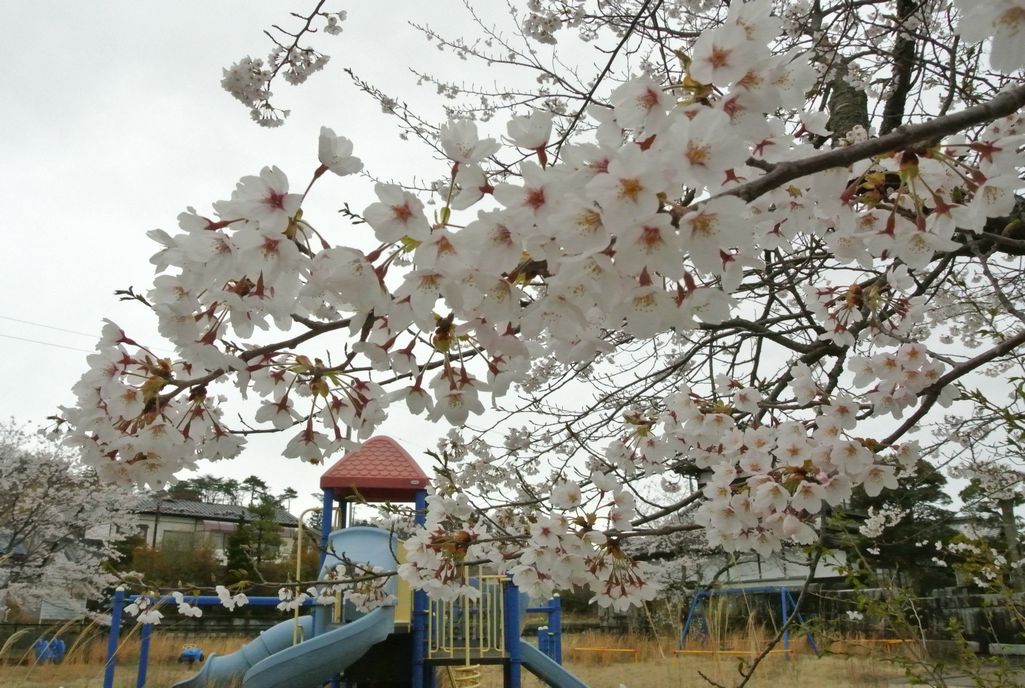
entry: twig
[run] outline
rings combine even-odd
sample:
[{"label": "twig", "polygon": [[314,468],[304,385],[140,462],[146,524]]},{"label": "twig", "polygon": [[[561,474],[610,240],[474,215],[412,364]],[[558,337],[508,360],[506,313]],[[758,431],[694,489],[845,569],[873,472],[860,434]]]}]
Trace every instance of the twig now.
[{"label": "twig", "polygon": [[[585,96],[582,104],[570,121],[563,134],[557,142],[554,158],[558,159],[563,145],[570,135],[586,109],[591,103],[597,88],[608,74],[618,54],[633,32],[641,18],[645,13],[651,0],[645,0],[625,31],[620,41],[610,55],[604,67]],[[660,0],[652,12],[661,4]]]}]

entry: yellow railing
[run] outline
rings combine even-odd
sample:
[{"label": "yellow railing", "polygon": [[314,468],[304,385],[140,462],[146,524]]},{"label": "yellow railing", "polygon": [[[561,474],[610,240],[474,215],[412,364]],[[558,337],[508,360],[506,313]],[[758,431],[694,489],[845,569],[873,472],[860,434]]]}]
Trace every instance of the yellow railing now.
[{"label": "yellow railing", "polygon": [[463,595],[453,601],[434,600],[430,602],[427,631],[428,643],[428,659],[463,659],[467,661],[485,656],[498,657],[505,655],[504,632],[503,575],[483,575],[481,567],[464,567],[462,580],[480,592],[478,596]]},{"label": "yellow railing", "polygon": [[[302,541],[305,528],[305,521],[307,514],[323,510],[320,506],[304,510],[300,515],[298,521],[296,552],[296,583],[294,587],[294,593],[297,597],[301,590],[303,554],[303,545]],[[296,607],[293,618],[293,645],[301,643],[304,639],[304,635],[302,627],[300,623],[300,608]],[[340,604],[336,606],[336,611],[340,608]]]}]

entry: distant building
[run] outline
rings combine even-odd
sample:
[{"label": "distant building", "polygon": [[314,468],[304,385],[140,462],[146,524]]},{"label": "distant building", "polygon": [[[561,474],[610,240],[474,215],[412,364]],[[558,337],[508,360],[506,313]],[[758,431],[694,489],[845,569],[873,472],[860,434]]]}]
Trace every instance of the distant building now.
[{"label": "distant building", "polygon": [[[806,557],[802,553],[783,551],[764,557],[755,553],[744,553],[728,558],[722,555],[707,557],[702,563],[699,581],[706,583],[714,578],[719,589],[738,589],[771,587],[800,588],[805,584],[810,571]],[[841,550],[831,550],[818,561],[813,581],[818,584],[840,583],[844,580],[842,570],[846,565],[846,553]]]},{"label": "distant building", "polygon": [[[223,560],[228,537],[242,525],[257,520],[258,516],[244,506],[227,504],[218,504],[176,499],[158,495],[151,495],[141,499],[136,509],[139,525],[139,533],[148,547],[156,549],[171,549],[188,551],[199,548],[208,548]],[[281,543],[273,558],[288,556],[293,548],[299,524],[299,519],[279,507],[273,517],[279,528]]]}]

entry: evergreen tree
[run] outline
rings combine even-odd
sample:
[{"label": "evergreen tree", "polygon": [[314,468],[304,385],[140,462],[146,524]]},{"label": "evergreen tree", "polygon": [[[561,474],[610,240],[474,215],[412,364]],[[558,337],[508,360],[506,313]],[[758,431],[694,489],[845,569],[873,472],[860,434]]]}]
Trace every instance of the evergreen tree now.
[{"label": "evergreen tree", "polygon": [[[927,594],[936,589],[955,585],[956,581],[950,569],[936,564],[932,559],[937,555],[933,544],[937,541],[948,542],[956,533],[953,527],[955,512],[946,507],[953,501],[946,491],[946,478],[930,464],[919,460],[915,475],[902,480],[900,489],[873,497],[867,496],[863,489],[858,489],[850,501],[844,524],[850,543],[873,570],[891,575],[897,582],[910,588],[917,594]],[[877,511],[885,506],[899,509],[904,512],[899,521],[885,529],[880,537],[867,537],[857,530],[872,509]]]}]

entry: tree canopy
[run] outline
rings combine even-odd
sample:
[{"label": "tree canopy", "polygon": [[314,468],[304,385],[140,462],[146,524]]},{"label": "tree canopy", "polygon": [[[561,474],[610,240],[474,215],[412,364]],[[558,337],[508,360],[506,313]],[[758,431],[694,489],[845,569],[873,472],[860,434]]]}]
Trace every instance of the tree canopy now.
[{"label": "tree canopy", "polygon": [[[336,218],[305,212],[312,195],[331,194],[333,177],[360,174],[360,132],[322,128],[310,169],[292,174],[273,166],[243,177],[229,197],[180,214],[178,231],[153,230],[157,276],[151,289],[123,293],[151,310],[177,354],[166,358],[110,321],[64,415],[69,439],[104,478],[164,486],[195,460],[236,458],[252,432],[282,431],[286,459],[321,463],[376,432],[395,404],[453,429],[439,450],[427,526],[412,537],[401,575],[435,595],[454,594],[460,561],[487,560],[539,597],[561,587],[587,587],[599,604],[624,607],[653,597],[661,575],[655,563],[631,556],[653,538],[701,530],[711,547],[771,553],[787,542],[813,546],[821,540],[820,514],[849,500],[859,486],[871,499],[913,478],[923,458],[945,457],[969,417],[973,433],[999,432],[1000,415],[972,400],[974,389],[1001,408],[1008,370],[1019,369],[1025,336],[1021,170],[1025,5],[1019,0],[890,0],[616,1],[530,0],[503,29],[496,18],[475,14],[481,35],[457,38],[423,26],[424,37],[458,57],[512,73],[510,84],[485,87],[427,74],[417,76],[446,98],[444,117],[422,114],[351,72],[352,84],[395,118],[401,134],[437,151],[437,169],[411,172],[405,185],[371,179],[377,200],[358,213],[340,201]],[[318,3],[294,31],[271,32],[276,45],[267,61],[247,58],[225,70],[222,84],[265,125],[285,121],[270,88],[282,78],[298,84],[327,64],[327,54],[307,43],[337,32],[344,16]],[[235,423],[225,409],[228,393],[259,400],[257,411]]]},{"label": "tree canopy", "polygon": [[135,518],[131,511],[136,497],[122,486],[103,484],[94,470],[79,463],[64,449],[30,434],[10,421],[0,425],[0,610],[16,607],[31,608],[46,600],[65,604],[72,599],[97,599],[115,579],[107,564],[118,559],[117,543],[134,532]]}]

